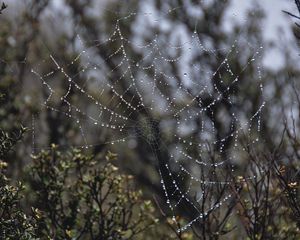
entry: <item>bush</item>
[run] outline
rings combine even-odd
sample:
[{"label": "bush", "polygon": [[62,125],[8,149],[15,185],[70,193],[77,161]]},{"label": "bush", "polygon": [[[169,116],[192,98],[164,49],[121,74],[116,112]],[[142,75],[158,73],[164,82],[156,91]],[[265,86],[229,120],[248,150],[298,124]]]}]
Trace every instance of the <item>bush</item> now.
[{"label": "bush", "polygon": [[157,220],[153,216],[154,209],[151,202],[143,200],[141,191],[135,191],[131,176],[118,173],[118,168],[111,162],[116,158],[116,154],[108,153],[104,159],[97,159],[92,156],[83,154],[80,150],[76,149],[64,154],[58,150],[56,145],[52,145],[51,151],[43,151],[34,157],[34,163],[30,171],[33,178],[34,191],[37,197],[37,208],[35,211],[37,219],[40,219],[39,235],[48,235],[52,238],[59,239],[130,239],[154,225]]},{"label": "bush", "polygon": [[23,197],[21,193],[24,188],[23,184],[19,183],[15,186],[10,185],[10,180],[6,177],[5,172],[8,164],[4,160],[7,154],[16,143],[22,136],[25,130],[23,127],[18,134],[9,134],[0,129],[0,239],[15,239],[22,240],[37,239],[35,234],[36,224],[35,219],[25,214],[20,205],[20,202]]}]

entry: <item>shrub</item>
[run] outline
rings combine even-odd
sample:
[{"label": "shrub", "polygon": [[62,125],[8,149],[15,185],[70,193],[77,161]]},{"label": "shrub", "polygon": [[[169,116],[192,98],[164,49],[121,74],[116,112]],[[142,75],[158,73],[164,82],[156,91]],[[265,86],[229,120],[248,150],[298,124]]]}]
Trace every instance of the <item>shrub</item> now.
[{"label": "shrub", "polygon": [[10,184],[10,180],[6,177],[5,172],[8,164],[4,160],[7,154],[22,136],[25,130],[23,127],[18,134],[10,134],[0,129],[0,239],[15,239],[22,240],[37,239],[35,234],[36,224],[35,219],[25,214],[20,205],[20,202],[23,196],[21,193],[24,188],[23,183],[18,183],[17,186],[13,186]]},{"label": "shrub", "polygon": [[143,200],[141,191],[135,191],[131,176],[118,173],[118,168],[112,164],[117,155],[109,153],[102,159],[95,158],[90,155],[83,154],[80,150],[76,149],[64,154],[58,150],[56,145],[53,144],[50,151],[43,151],[34,157],[34,163],[31,169],[31,174],[33,178],[34,191],[37,197],[37,209],[35,210],[36,216],[40,223],[39,229],[40,235],[48,235],[52,238],[61,239],[131,239],[140,233],[148,229],[155,224],[156,220],[153,215],[154,210],[151,201]]}]

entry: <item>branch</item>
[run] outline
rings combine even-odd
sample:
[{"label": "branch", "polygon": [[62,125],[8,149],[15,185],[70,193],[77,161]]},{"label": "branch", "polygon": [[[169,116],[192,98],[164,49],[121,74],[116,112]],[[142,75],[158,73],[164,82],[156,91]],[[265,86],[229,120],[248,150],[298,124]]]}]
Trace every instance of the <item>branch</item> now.
[{"label": "branch", "polygon": [[7,5],[3,2],[0,9],[0,14],[2,14],[2,11],[7,8]]},{"label": "branch", "polygon": [[300,20],[300,17],[297,16],[287,11],[283,10],[282,9],[283,12],[291,16]]},{"label": "branch", "polygon": [[295,0],[295,4],[296,4],[299,12],[300,14],[300,0]]}]

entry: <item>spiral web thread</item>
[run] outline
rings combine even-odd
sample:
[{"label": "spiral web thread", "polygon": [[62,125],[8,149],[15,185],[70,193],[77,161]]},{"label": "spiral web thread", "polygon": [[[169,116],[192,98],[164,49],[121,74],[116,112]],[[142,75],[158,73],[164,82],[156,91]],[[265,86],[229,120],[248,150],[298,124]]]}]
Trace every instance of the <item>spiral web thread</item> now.
[{"label": "spiral web thread", "polygon": [[[199,205],[203,197],[200,190],[195,200],[190,199],[189,194],[201,185],[230,185],[231,181],[226,179],[215,181],[210,181],[202,178],[186,167],[187,162],[202,168],[222,169],[227,164],[237,158],[234,153],[240,149],[239,136],[243,134],[250,135],[255,125],[257,133],[261,131],[260,115],[266,102],[261,101],[260,107],[246,122],[233,112],[231,116],[234,120],[229,128],[233,128],[233,122],[237,126],[229,135],[217,141],[209,137],[214,135],[216,130],[213,122],[208,123],[205,113],[217,104],[225,93],[231,91],[232,87],[239,83],[241,73],[234,73],[230,65],[230,58],[234,57],[238,41],[234,41],[228,49],[208,49],[195,32],[190,36],[190,40],[178,45],[174,45],[163,40],[156,36],[146,44],[142,45],[124,35],[120,26],[121,21],[127,21],[134,17],[146,17],[148,13],[143,14],[132,13],[127,16],[117,20],[113,32],[106,40],[97,42],[88,47],[78,34],[77,39],[82,48],[74,59],[69,63],[59,63],[54,54],[50,54],[46,61],[51,63],[53,69],[46,73],[41,73],[34,67],[31,72],[41,81],[48,94],[42,105],[48,110],[59,113],[68,120],[77,125],[82,137],[82,144],[75,146],[83,148],[91,148],[101,144],[121,144],[126,145],[132,137],[132,133],[138,124],[137,120],[132,118],[142,110],[155,115],[158,122],[163,119],[168,119],[175,127],[170,130],[174,143],[165,146],[172,146],[169,163],[164,164],[169,173],[168,178],[172,179],[173,187],[167,184],[160,168],[158,171],[160,175],[162,188],[165,193],[166,203],[170,210],[172,219],[176,222],[176,210],[184,202],[190,206],[192,211],[198,213],[196,217],[177,230],[184,231],[213,211],[217,210],[226,204],[232,197],[231,193],[227,194],[206,209],[204,213],[200,210]],[[187,54],[191,54],[195,51],[217,56],[218,51],[227,51],[227,55],[215,71],[207,71],[203,81],[194,80],[192,74],[187,71],[172,75],[165,70],[170,65],[178,64]],[[224,152],[224,142],[229,138],[233,138],[233,150],[227,159],[212,163],[204,160],[208,154],[207,145],[214,146],[219,145],[218,150],[221,156]],[[109,133],[109,139],[101,142],[90,142],[86,133],[87,129],[99,129]],[[220,75],[218,80],[223,81],[220,69],[224,69],[231,79],[225,90],[221,92],[211,81],[216,75]],[[112,46],[109,56],[101,61],[94,61],[93,53],[98,47]],[[151,135],[151,120],[140,127],[141,136],[151,143],[155,138]],[[253,47],[248,43],[249,47],[253,52],[253,56],[244,66],[243,72],[260,57],[260,47]],[[195,136],[191,136],[182,130],[185,125],[189,125],[187,132],[194,131],[197,127],[190,124],[195,118],[201,119],[199,134]],[[72,94],[88,102],[92,110],[87,109],[69,98]],[[63,93],[52,84],[53,78],[59,76],[59,81],[65,82],[66,87]],[[143,55],[139,61],[131,59],[127,49],[133,49]],[[106,70],[105,63],[113,58],[118,60],[115,69]],[[214,100],[209,104],[203,107],[201,100],[204,95],[210,95]],[[258,87],[263,95],[263,87],[261,83],[261,70],[258,63],[257,69],[258,79]],[[68,69],[75,65],[80,66],[78,72],[74,75],[68,74]],[[189,147],[196,147],[199,152],[198,158],[189,153]],[[189,178],[188,186],[181,186],[180,178]],[[168,88],[173,89],[173,94],[166,95],[161,89]],[[126,82],[126,88],[121,93],[119,85],[122,82]],[[191,68],[195,71],[204,72],[195,64]],[[115,71],[122,72],[118,79],[113,78]],[[183,52],[177,56],[170,56],[169,52]],[[77,81],[78,76],[87,79],[84,83]],[[62,103],[66,106],[64,111],[56,107]],[[229,95],[228,100],[231,105],[235,104]],[[260,141],[256,137],[251,144],[255,144]],[[179,169],[174,177],[174,168]],[[148,134],[147,131],[147,124],[150,124]],[[177,201],[172,200],[176,194]],[[254,178],[257,176],[250,176],[247,178]],[[135,94],[129,96],[129,92]],[[163,144],[164,139],[160,139]],[[169,189],[173,189],[171,193]]]}]

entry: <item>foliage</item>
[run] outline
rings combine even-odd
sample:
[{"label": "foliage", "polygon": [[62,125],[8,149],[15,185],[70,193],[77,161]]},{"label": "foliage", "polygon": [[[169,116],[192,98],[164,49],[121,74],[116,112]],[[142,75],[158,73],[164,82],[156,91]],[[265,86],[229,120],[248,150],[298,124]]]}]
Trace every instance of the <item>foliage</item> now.
[{"label": "foliage", "polygon": [[[20,206],[20,202],[22,197],[21,191],[24,189],[22,184],[20,182],[16,187],[9,185],[8,181],[2,173],[0,173],[0,235],[0,239],[18,239],[22,240],[37,239],[37,235],[35,233],[36,228],[36,224],[33,218],[25,214]],[[3,162],[0,162],[1,167],[3,168]]]},{"label": "foliage", "polygon": [[[17,176],[12,180],[8,178],[7,168],[18,162],[27,163],[24,156],[8,154],[25,133],[26,128],[17,126],[19,120],[31,116],[26,107],[34,109],[32,99],[22,101],[23,94],[19,94],[22,87],[31,86],[30,78],[26,75],[28,66],[24,59],[39,61],[44,58],[45,47],[41,48],[34,38],[44,36],[38,32],[40,17],[50,1],[32,0],[30,11],[21,16],[26,26],[14,34],[11,30],[14,24],[8,19],[3,18],[4,23],[0,31],[1,54],[0,83],[1,98],[0,119],[0,239],[192,239],[299,239],[300,216],[299,171],[299,152],[300,140],[297,134],[300,124],[293,118],[293,128],[277,120],[274,128],[267,113],[262,121],[261,142],[254,149],[245,144],[245,154],[240,156],[245,164],[237,170],[242,176],[234,177],[229,169],[225,167],[218,171],[215,167],[207,170],[189,165],[183,166],[200,172],[201,180],[211,182],[219,182],[224,179],[232,184],[215,187],[202,183],[197,191],[202,194],[200,203],[202,211],[197,212],[190,208],[179,208],[175,218],[166,218],[171,214],[156,210],[151,201],[145,200],[144,195],[140,190],[136,190],[135,184],[139,184],[157,198],[156,206],[165,203],[165,193],[161,188],[160,178],[154,174],[158,162],[165,163],[169,158],[174,139],[168,139],[170,148],[155,152],[159,161],[153,161],[152,149],[146,147],[147,141],[159,145],[163,137],[157,126],[163,122],[154,121],[155,116],[146,116],[150,111],[138,111],[135,118],[132,134],[136,132],[137,148],[133,150],[116,149],[122,151],[120,167],[135,175],[122,174],[116,166],[116,155],[109,152],[103,157],[104,147],[100,145],[92,149],[96,156],[78,149],[62,152],[57,145],[52,145],[50,150],[44,150],[34,155],[28,171],[28,178]],[[179,11],[176,7],[180,1],[163,1],[175,10],[170,16],[187,28],[191,33],[196,30],[200,37],[209,37],[216,49],[222,49],[224,44],[232,42],[236,35],[229,36],[223,31],[222,18],[230,1],[213,1],[211,6],[201,6],[205,20],[195,24],[187,11]],[[93,1],[76,1],[66,1],[65,7],[72,11],[72,17],[86,42],[92,39],[98,39],[100,33],[110,32],[112,23],[117,18],[108,11],[103,17],[102,25],[96,24],[100,20],[87,12]],[[67,124],[59,114],[48,109],[39,113],[38,120],[43,143],[66,143],[68,138],[76,141],[80,132],[75,123]],[[230,62],[236,72],[241,72],[242,87],[234,92],[233,96],[238,98],[236,107],[241,114],[252,114],[257,108],[260,93],[250,87],[255,70],[250,67],[245,71],[241,60],[247,51],[240,51]],[[99,45],[95,54],[105,62],[112,79],[121,79],[120,92],[125,92],[128,99],[134,99],[127,86],[129,80],[122,76],[123,72],[115,71],[119,58],[110,58],[109,49]],[[59,62],[71,62],[75,51],[68,51],[77,41],[75,36],[60,36],[52,39],[57,44],[50,51],[55,53]],[[230,136],[230,131],[223,122],[222,108],[231,113],[233,107],[227,107],[226,101],[207,112],[207,116],[217,127],[215,134],[217,139],[222,139],[223,135]],[[236,26],[237,32],[250,42],[260,42],[262,37],[258,26],[261,14],[253,15],[247,26]],[[199,54],[194,63],[215,69],[228,53],[220,51],[216,62],[214,54]],[[164,180],[170,189],[168,193],[173,197],[171,201],[180,203],[182,195],[176,198],[172,176],[179,176],[178,168],[164,169]],[[71,76],[76,76],[76,83],[87,83],[84,74],[78,74],[79,62],[65,67]],[[176,231],[187,224],[181,217],[195,219],[200,213],[205,217],[192,226],[192,231]],[[204,160],[213,164],[229,156],[218,156],[217,148],[212,148]],[[277,107],[283,105],[285,94],[282,87],[274,84]],[[206,212],[207,207],[219,204],[229,191],[234,200],[222,203],[224,208]],[[128,20],[120,27],[129,37],[134,25]],[[139,53],[128,49],[128,53],[133,62],[143,57]],[[50,80],[59,84],[63,93],[67,86],[63,85],[58,73]],[[193,157],[200,155],[196,147],[183,145]],[[83,99],[76,99],[76,92],[71,92],[68,97],[73,101],[80,101],[84,107],[88,106]],[[121,3],[112,1],[111,5],[117,9],[134,7]],[[279,147],[276,133],[281,131],[282,127],[286,128]],[[300,98],[295,91],[297,101],[288,107],[300,109]],[[226,145],[226,154],[232,150],[232,139],[228,138]],[[175,75],[179,66],[170,63],[170,73]],[[37,87],[34,90],[45,98],[49,94]],[[161,34],[157,29],[149,29],[150,37]],[[68,107],[64,101],[57,109],[62,113]],[[194,201],[194,190],[186,192],[190,201]],[[202,104],[209,105],[213,98],[207,95]],[[46,62],[41,62],[41,68],[52,69]],[[282,70],[283,77],[291,71],[287,68]],[[92,138],[98,139],[99,135],[91,131]],[[163,8],[161,1],[157,1],[157,9]],[[0,13],[5,13],[6,5],[2,5]],[[182,179],[185,186],[189,184],[189,179]],[[266,75],[264,81],[268,84],[270,76]],[[31,145],[25,142],[24,147],[29,149]],[[200,129],[200,124],[195,130],[196,135]],[[13,169],[23,174],[22,169]],[[47,30],[48,25],[44,23],[43,28]],[[299,31],[299,23],[294,27]],[[18,72],[12,68],[16,64]],[[295,1],[299,10],[299,1]],[[246,49],[243,44],[239,49]],[[298,16],[289,14],[299,20]],[[226,71],[222,70],[226,79]],[[32,49],[29,55],[29,45]],[[272,110],[272,105],[266,112]]]},{"label": "foliage", "polygon": [[[32,176],[31,182],[34,188],[30,191],[36,198],[36,207],[32,207],[32,215],[25,214],[20,205],[23,195],[24,186],[19,182],[16,187],[10,185],[4,173],[7,163],[0,161],[0,239],[37,239],[62,239],[136,239],[136,236],[154,226],[158,221],[154,216],[154,207],[151,201],[143,200],[141,191],[135,191],[131,176],[118,173],[118,168],[111,163],[117,156],[109,152],[102,161],[75,149],[65,155],[57,150],[57,146],[52,145],[52,150],[44,151],[33,157],[34,161],[29,170]],[[15,142],[17,139],[6,137],[5,141]],[[3,150],[10,149],[13,144],[9,144],[9,148],[3,148]]]},{"label": "foliage", "polygon": [[[236,203],[237,217],[244,228],[248,239],[254,240],[273,239],[298,239],[300,233],[299,228],[293,216],[295,212],[291,206],[284,199],[288,192],[296,190],[297,186],[297,182],[293,188],[288,187],[288,189],[284,188],[280,181],[276,166],[279,159],[280,159],[278,155],[262,153],[263,152],[258,152],[254,149],[248,149],[248,160],[249,162],[247,168],[248,172],[254,174],[255,178],[245,178],[241,176],[236,178],[236,185],[240,187],[240,191],[236,193],[237,205]],[[281,168],[281,173],[284,173],[284,168]]]},{"label": "foliage", "polygon": [[3,158],[13,147],[22,137],[22,136],[26,130],[26,128],[22,127],[21,128],[17,133],[15,133],[9,134],[1,129],[0,130],[0,158]]},{"label": "foliage", "polygon": [[132,239],[138,234],[153,226],[157,221],[153,215],[154,210],[151,201],[143,201],[141,191],[135,191],[133,187],[132,177],[129,175],[123,175],[118,173],[118,168],[111,162],[116,158],[115,154],[109,153],[106,155],[105,160],[92,158],[92,156],[83,154],[80,150],[75,149],[69,153],[65,154],[57,150],[57,146],[53,145],[50,151],[43,151],[34,157],[34,163],[31,171],[34,182],[34,191],[37,196],[38,210],[36,210],[36,217],[42,220],[43,223],[40,230],[42,234],[49,234],[52,238],[65,239]]},{"label": "foliage", "polygon": [[155,210],[151,201],[142,200],[142,191],[135,191],[132,176],[120,174],[117,168],[111,162],[117,158],[115,154],[109,152],[102,161],[75,149],[69,153],[63,154],[57,150],[57,145],[52,145],[51,151],[44,151],[33,157],[33,163],[29,170],[32,176],[29,180],[35,189],[29,189],[31,195],[35,196],[37,207],[32,208],[32,214],[26,214],[21,206],[21,202],[24,201],[24,185],[19,181],[15,187],[6,176],[8,162],[3,160],[21,138],[27,129],[22,127],[16,132],[8,133],[1,129],[0,130],[0,239],[82,239],[131,239],[153,226],[158,221],[153,214]]},{"label": "foliage", "polygon": [[[117,167],[112,162],[118,157],[109,151],[103,160],[95,158],[76,149],[64,154],[58,150],[57,145],[52,145],[51,151],[43,151],[33,157],[33,163],[29,168],[30,175],[24,185],[21,181],[16,184],[5,176],[12,155],[8,154],[22,138],[27,128],[21,127],[17,130],[8,133],[0,128],[0,239],[16,239],[21,240],[46,239],[146,239],[150,236],[154,238],[158,236],[168,239],[174,238],[168,235],[168,229],[161,231],[157,228],[151,229],[159,220],[154,217],[155,209],[150,200],[143,200],[142,191],[135,191],[132,175],[120,174]],[[25,198],[25,193],[35,199],[33,208],[29,200]],[[182,239],[190,239],[188,234],[183,234]],[[31,213],[26,213],[25,209],[30,209]],[[24,188],[29,184],[33,188]]]},{"label": "foliage", "polygon": [[0,239],[18,239],[23,240],[36,239],[35,231],[36,227],[34,219],[25,214],[20,205],[20,202],[23,197],[21,193],[24,189],[23,184],[19,182],[16,187],[11,185],[9,179],[5,176],[5,171],[7,167],[7,163],[3,159],[6,155],[21,137],[23,133],[24,129],[22,129],[18,135],[11,136],[7,133],[1,130],[0,147]]}]

